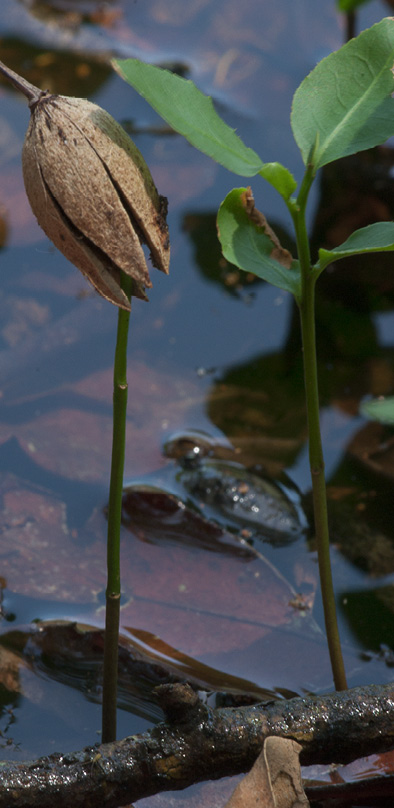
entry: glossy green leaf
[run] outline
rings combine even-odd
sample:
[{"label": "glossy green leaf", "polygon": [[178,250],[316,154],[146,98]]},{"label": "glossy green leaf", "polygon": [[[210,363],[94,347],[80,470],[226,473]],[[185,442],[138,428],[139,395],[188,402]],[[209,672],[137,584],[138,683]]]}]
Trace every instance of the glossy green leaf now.
[{"label": "glossy green leaf", "polygon": [[360,406],[360,410],[361,414],[370,419],[389,425],[394,425],[394,397],[390,396],[382,399],[374,399],[363,402]]},{"label": "glossy green leaf", "polygon": [[291,116],[291,123],[295,139],[301,151],[304,163],[307,164],[318,135],[318,141],[313,157],[313,164],[316,169],[334,160],[372,147],[383,142],[394,133],[394,99],[390,96],[394,91],[394,78],[392,70],[394,62],[394,18],[385,18],[321,61],[304,80],[294,95]]},{"label": "glossy green leaf", "polygon": [[378,222],[355,231],[345,242],[332,250],[319,249],[319,261],[315,268],[321,271],[329,264],[341,259],[354,255],[375,252],[390,251],[394,251],[394,223],[390,222]]},{"label": "glossy green leaf", "polygon": [[218,233],[224,257],[239,268],[299,297],[301,288],[299,262],[294,260],[290,268],[287,268],[271,257],[273,246],[271,239],[249,217],[241,200],[241,195],[246,192],[246,188],[236,188],[230,192],[220,206],[217,219]]},{"label": "glossy green leaf", "polygon": [[257,154],[245,145],[235,132],[220,117],[216,112],[211,98],[205,95],[190,81],[159,67],[144,63],[136,59],[113,60],[113,66],[122,78],[132,85],[169,124],[172,128],[181,134],[195,147],[234,173],[247,177],[256,175],[262,169],[263,163]]},{"label": "glossy green leaf", "polygon": [[290,171],[278,162],[273,162],[269,163],[265,163],[258,173],[271,184],[280,194],[286,201],[292,195],[297,187],[297,183]]}]

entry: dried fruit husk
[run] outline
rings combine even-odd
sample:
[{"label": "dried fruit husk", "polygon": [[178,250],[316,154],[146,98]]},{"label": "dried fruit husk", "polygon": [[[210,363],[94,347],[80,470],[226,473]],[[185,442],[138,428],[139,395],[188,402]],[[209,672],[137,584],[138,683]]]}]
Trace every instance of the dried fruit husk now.
[{"label": "dried fruit husk", "polygon": [[41,93],[31,104],[32,114],[23,149],[22,160],[26,191],[32,208],[43,230],[64,255],[76,265],[104,297],[122,308],[129,309],[130,304],[120,285],[120,275],[122,271],[133,278],[133,295],[146,300],[145,287],[152,287],[141,243],[148,244],[153,265],[168,274],[169,246],[165,201],[159,195],[143,157],[119,124],[105,110],[85,100]]}]

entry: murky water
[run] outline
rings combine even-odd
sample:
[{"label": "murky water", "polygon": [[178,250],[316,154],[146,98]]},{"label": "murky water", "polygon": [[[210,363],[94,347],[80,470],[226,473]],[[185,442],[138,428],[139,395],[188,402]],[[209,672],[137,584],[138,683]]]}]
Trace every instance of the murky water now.
[{"label": "murky water", "polygon": [[[176,68],[213,96],[223,116],[266,161],[280,159],[300,180],[303,168],[290,132],[289,113],[293,92],[314,63],[342,43],[342,24],[332,1],[316,6],[315,0],[237,3],[233,0],[121,2],[99,13],[95,4],[3,1],[0,16],[0,58],[34,82],[57,92],[86,97],[107,108],[130,132],[149,163],[160,192],[169,197],[172,261],[169,279],[153,271],[149,305],[136,301],[132,313],[129,356],[129,411],[125,482],[139,493],[125,522],[122,544],[123,584],[122,631],[133,648],[143,649],[147,660],[165,660],[168,670],[196,677],[208,689],[285,695],[333,687],[325,646],[310,506],[298,315],[288,294],[253,281],[223,264],[215,232],[215,211],[230,187],[243,184],[168,130],[146,103],[108,68],[107,55],[134,56]],[[117,310],[96,296],[78,273],[44,238],[28,208],[21,177],[20,151],[28,121],[28,107],[11,88],[0,85],[0,393],[1,581],[3,590],[2,754],[18,759],[95,742],[100,724],[98,654],[85,650],[84,665],[61,666],[55,651],[25,650],[34,620],[71,620],[102,627],[105,580],[105,524],[111,431],[111,372]],[[350,685],[391,680],[394,550],[391,446],[392,430],[370,426],[357,413],[363,396],[392,394],[394,385],[392,257],[372,257],[329,272],[319,283],[317,319],[323,428],[332,521],[334,575]],[[312,194],[309,219],[314,245],[335,246],[354,228],[393,215],[392,151],[388,149],[327,168]],[[145,681],[128,690],[126,674],[120,693],[119,736],[141,731],[160,717],[150,695],[154,683]],[[251,516],[261,515],[261,479],[270,479],[286,510],[287,529],[272,524],[266,535],[260,535]],[[256,202],[290,248],[289,216],[272,190],[257,179],[252,181]],[[210,447],[202,466],[186,468],[167,446],[183,436],[192,452],[203,432]],[[360,13],[361,29],[382,17],[382,6],[371,2]]]}]

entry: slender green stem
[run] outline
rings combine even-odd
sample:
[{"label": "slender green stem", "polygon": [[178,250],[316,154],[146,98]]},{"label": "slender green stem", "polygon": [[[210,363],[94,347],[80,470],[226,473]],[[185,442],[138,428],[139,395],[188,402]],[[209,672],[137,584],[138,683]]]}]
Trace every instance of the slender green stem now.
[{"label": "slender green stem", "polygon": [[347,684],[340,642],[331,567],[327,507],[326,484],[324,470],[324,460],[321,439],[315,333],[314,280],[309,278],[304,287],[300,309],[302,335],[305,384],[309,440],[309,456],[312,484],[315,526],[318,554],[318,560],[325,619],[326,631],[335,686],[337,690],[347,689]]},{"label": "slender green stem", "polygon": [[[120,611],[120,535],[124,468],[127,401],[128,390],[127,383],[127,351],[128,331],[130,312],[118,309],[118,324],[114,366],[113,419],[113,433],[108,516],[107,547],[107,575],[103,686],[102,719],[102,742],[107,743],[116,740],[116,719],[117,697],[119,619]],[[122,287],[130,301],[132,283],[131,278],[122,275]]]},{"label": "slender green stem", "polygon": [[312,484],[314,515],[320,577],[326,629],[329,651],[335,686],[337,690],[347,689],[347,685],[338,627],[331,566],[327,506],[327,500],[322,443],[321,439],[315,327],[315,289],[316,275],[311,268],[310,252],[306,226],[305,211],[308,195],[313,179],[312,166],[306,172],[297,201],[289,204],[295,227],[302,282],[301,296],[298,300],[301,322],[305,386],[309,441],[309,456]]}]

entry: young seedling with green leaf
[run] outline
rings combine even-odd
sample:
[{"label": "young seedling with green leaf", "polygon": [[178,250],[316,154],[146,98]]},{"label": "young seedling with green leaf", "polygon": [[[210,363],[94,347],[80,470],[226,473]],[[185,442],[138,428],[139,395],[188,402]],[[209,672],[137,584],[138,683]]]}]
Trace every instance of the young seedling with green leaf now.
[{"label": "young seedling with green leaf", "polygon": [[309,193],[318,169],[335,160],[381,144],[394,134],[394,75],[394,19],[386,18],[321,61],[302,83],[294,95],[291,116],[291,127],[306,168],[299,189],[293,175],[280,163],[264,163],[216,113],[211,99],[203,95],[193,83],[154,66],[132,59],[115,61],[114,66],[118,73],[142,95],[170,125],[193,145],[236,174],[246,177],[258,175],[270,183],[282,197],[293,219],[298,255],[296,260],[283,249],[261,213],[255,209],[251,188],[234,188],[220,205],[217,221],[219,237],[224,257],[241,269],[293,294],[300,313],[304,364],[305,388],[309,437],[309,451],[318,557],[327,636],[335,686],[339,690],[347,687],[338,629],[330,559],[325,475],[319,417],[319,403],[315,332],[315,284],[322,271],[330,264],[343,258],[364,253],[394,250],[394,223],[380,222],[356,231],[342,244],[332,250],[320,249],[317,263],[312,264],[306,224],[306,209]]}]

